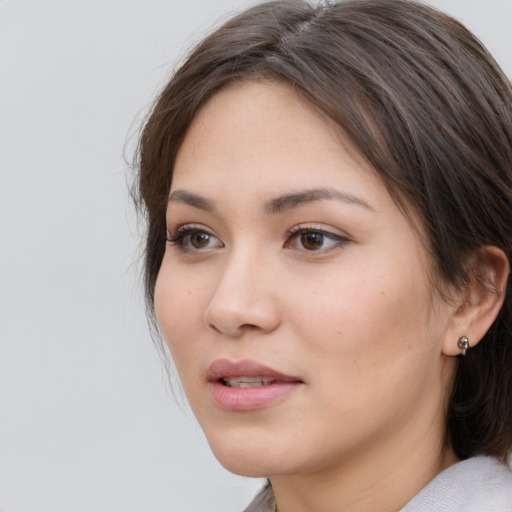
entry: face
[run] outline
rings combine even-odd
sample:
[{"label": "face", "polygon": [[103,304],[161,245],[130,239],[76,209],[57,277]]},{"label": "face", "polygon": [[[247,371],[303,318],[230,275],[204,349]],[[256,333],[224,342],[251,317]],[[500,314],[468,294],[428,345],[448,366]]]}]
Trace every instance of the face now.
[{"label": "face", "polygon": [[271,83],[240,83],[221,90],[202,108],[190,128],[177,157],[167,213],[168,242],[154,292],[157,317],[176,364],[185,392],[216,456],[231,471],[252,476],[284,475],[331,470],[354,459],[388,450],[408,452],[434,434],[439,438],[444,428],[444,402],[452,371],[440,346],[450,330],[451,308],[434,295],[429,280],[430,262],[410,221],[404,218],[375,174],[350,156],[340,143],[339,131],[287,86]]}]

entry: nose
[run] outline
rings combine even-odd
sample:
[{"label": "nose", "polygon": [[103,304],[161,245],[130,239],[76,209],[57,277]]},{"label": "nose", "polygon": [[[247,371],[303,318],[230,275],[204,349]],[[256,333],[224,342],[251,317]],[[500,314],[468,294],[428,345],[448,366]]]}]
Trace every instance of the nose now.
[{"label": "nose", "polygon": [[280,322],[280,312],[277,299],[275,295],[276,283],[270,271],[270,265],[266,264],[264,259],[254,254],[241,253],[233,255],[225,261],[215,289],[204,313],[204,321],[207,326],[217,332],[230,337],[238,338],[250,333],[266,334],[276,329]]}]

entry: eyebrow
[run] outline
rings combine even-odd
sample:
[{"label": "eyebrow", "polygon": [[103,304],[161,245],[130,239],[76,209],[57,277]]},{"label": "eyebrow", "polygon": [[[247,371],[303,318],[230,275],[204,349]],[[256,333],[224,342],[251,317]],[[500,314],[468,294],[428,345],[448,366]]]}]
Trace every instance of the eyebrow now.
[{"label": "eyebrow", "polygon": [[[269,200],[265,204],[265,211],[272,214],[282,213],[316,201],[325,200],[337,200],[345,203],[362,207],[371,211],[375,211],[365,200],[353,194],[330,188],[316,188],[285,194]],[[217,213],[217,208],[213,201],[202,196],[182,190],[176,190],[169,195],[169,203],[176,202],[182,203],[205,211],[211,213]]]},{"label": "eyebrow", "polygon": [[211,213],[215,213],[217,209],[214,202],[202,196],[182,190],[176,190],[170,194],[169,199],[169,203],[174,202],[180,202],[205,211]]},{"label": "eyebrow", "polygon": [[371,211],[375,211],[366,201],[359,197],[350,193],[344,192],[330,188],[315,188],[283,195],[265,202],[265,210],[271,213],[280,213],[314,202],[322,200],[337,200],[345,203],[363,207]]}]

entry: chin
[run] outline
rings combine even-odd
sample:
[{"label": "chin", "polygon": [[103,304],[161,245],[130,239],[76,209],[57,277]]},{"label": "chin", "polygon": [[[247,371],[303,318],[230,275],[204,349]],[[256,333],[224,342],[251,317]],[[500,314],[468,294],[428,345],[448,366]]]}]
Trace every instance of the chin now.
[{"label": "chin", "polygon": [[262,468],[257,467],[252,463],[240,463],[240,461],[236,461],[230,460],[229,463],[225,463],[225,461],[217,457],[217,459],[226,470],[234,474],[245,477],[256,478],[267,478],[274,472],[266,471]]},{"label": "chin", "polygon": [[265,478],[269,476],[283,471],[282,462],[287,459],[269,443],[267,444],[260,442],[255,439],[242,439],[227,435],[224,439],[212,439],[207,437],[211,448],[216,458],[224,468],[233,473],[242,476],[258,478]]}]

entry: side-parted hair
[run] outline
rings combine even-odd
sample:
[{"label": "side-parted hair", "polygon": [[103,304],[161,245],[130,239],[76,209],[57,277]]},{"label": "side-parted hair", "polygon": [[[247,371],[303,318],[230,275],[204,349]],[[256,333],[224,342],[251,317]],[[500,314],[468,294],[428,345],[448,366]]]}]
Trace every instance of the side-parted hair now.
[{"label": "side-parted hair", "polygon": [[[512,86],[489,53],[462,24],[431,7],[409,0],[352,0],[312,5],[302,0],[258,4],[231,19],[201,42],[179,68],[156,101],[142,131],[137,156],[136,204],[146,217],[145,288],[149,316],[154,320],[154,288],[167,242],[165,216],[176,154],[195,115],[212,95],[227,84],[244,80],[274,80],[288,85],[339,126],[347,141],[372,167],[406,216],[413,212],[422,220],[438,281],[463,287],[476,278],[464,262],[482,246],[495,246],[503,250],[512,262]],[[463,459],[478,454],[492,455],[504,460],[512,448],[512,292],[509,278],[504,304],[494,323],[481,342],[460,359],[447,413],[447,434],[456,454]]]}]

